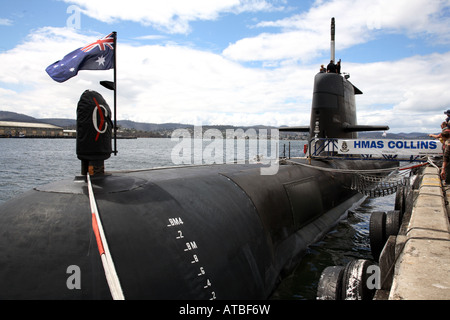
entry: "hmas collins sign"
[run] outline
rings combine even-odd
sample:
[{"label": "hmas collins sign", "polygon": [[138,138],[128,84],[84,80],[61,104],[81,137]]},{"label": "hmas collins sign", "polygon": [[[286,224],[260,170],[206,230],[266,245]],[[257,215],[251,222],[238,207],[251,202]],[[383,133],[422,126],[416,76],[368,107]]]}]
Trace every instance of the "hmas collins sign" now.
[{"label": "hmas collins sign", "polygon": [[441,143],[436,140],[398,140],[376,139],[359,139],[355,140],[338,140],[338,154],[372,154],[383,155],[381,154],[390,155],[388,154],[397,155],[441,155],[443,152]]}]

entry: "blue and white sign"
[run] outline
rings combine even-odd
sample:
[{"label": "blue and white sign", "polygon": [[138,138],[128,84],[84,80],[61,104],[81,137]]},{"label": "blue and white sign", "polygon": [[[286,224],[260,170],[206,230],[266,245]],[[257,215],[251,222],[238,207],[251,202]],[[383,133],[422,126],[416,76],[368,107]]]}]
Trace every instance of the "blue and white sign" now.
[{"label": "blue and white sign", "polygon": [[399,140],[377,139],[359,139],[355,140],[338,140],[338,154],[360,154],[391,155],[442,155],[443,152],[442,145],[438,140]]}]

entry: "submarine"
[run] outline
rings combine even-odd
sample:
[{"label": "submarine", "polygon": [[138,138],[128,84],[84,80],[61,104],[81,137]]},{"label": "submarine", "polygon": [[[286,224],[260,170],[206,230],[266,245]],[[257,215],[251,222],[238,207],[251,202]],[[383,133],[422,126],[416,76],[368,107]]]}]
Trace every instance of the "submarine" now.
[{"label": "submarine", "polygon": [[[0,299],[97,299],[208,300],[269,299],[283,277],[291,271],[309,246],[325,235],[363,195],[350,187],[352,176],[346,170],[358,171],[375,170],[393,167],[396,163],[373,160],[352,160],[329,157],[328,150],[305,166],[303,158],[280,163],[277,174],[261,175],[263,165],[250,163],[198,165],[111,172],[103,172],[102,166],[112,153],[110,109],[97,92],[87,90],[80,99],[77,110],[77,155],[81,162],[81,176],[40,186],[0,205]],[[387,126],[357,126],[355,95],[362,93],[346,77],[336,73],[318,73],[314,80],[310,127],[280,128],[280,131],[308,131],[311,139],[330,138],[356,138],[359,131],[388,130]],[[332,24],[332,45],[334,41],[334,18]]]}]

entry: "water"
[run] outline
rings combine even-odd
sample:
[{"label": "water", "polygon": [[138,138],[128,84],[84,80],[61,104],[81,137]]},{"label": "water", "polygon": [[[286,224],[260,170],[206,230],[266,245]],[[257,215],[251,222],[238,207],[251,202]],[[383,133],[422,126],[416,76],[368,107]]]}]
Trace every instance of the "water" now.
[{"label": "water", "polygon": [[[76,139],[0,139],[0,203],[37,186],[58,180],[69,179],[80,174],[81,165],[76,155]],[[118,156],[113,155],[105,163],[106,171],[146,169],[148,168],[174,166],[171,155],[173,148],[181,143],[164,138],[144,138],[142,139],[119,139],[117,142]],[[304,141],[290,141],[291,147],[291,156],[304,156],[303,149]],[[279,155],[283,155],[283,145],[286,144],[286,155],[288,155],[289,141],[280,140]],[[212,143],[204,140],[203,149]],[[240,160],[238,151],[234,150],[236,160]],[[247,157],[251,146],[247,143],[246,147]],[[251,150],[250,154],[255,155],[259,150]],[[191,151],[195,151],[195,142],[193,142]],[[271,155],[269,142],[267,154]],[[226,155],[226,149],[223,153],[224,160]],[[194,164],[193,157],[192,162],[187,164]]]},{"label": "water", "polygon": [[[393,195],[382,198],[368,198],[349,215],[347,219],[341,222],[321,241],[311,246],[294,273],[285,279],[274,295],[273,299],[315,299],[317,284],[322,270],[331,265],[345,265],[348,261],[359,258],[366,259],[372,259],[370,251],[368,226],[371,212],[392,210],[395,199]],[[37,186],[64,179],[71,179],[75,176],[80,174],[81,165],[76,156],[76,143],[74,139],[0,139],[0,204],[5,201]],[[118,140],[118,156],[113,156],[105,162],[106,171],[143,169],[156,167],[173,166],[171,155],[173,148],[180,142],[167,139],[148,138],[146,139]],[[303,146],[306,141],[290,141],[292,157],[303,156]],[[279,155],[288,155],[289,149],[289,141],[280,140]],[[211,142],[204,142],[203,147],[208,146]]]},{"label": "water", "polygon": [[323,270],[329,266],[344,266],[349,262],[356,259],[364,259],[373,260],[370,249],[369,232],[369,223],[371,213],[375,211],[386,211],[393,210],[395,201],[395,194],[380,198],[367,198],[357,207],[350,211],[347,218],[341,222],[320,241],[309,247],[307,252],[291,275],[285,278],[271,299],[298,300],[314,300],[316,297],[318,281]]}]

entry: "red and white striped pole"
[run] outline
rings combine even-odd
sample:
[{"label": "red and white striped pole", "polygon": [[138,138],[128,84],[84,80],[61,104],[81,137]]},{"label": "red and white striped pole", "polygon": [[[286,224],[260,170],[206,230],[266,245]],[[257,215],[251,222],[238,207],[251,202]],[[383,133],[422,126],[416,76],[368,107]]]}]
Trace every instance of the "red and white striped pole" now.
[{"label": "red and white striped pole", "polygon": [[114,264],[106,239],[101,222],[94,195],[89,173],[87,174],[88,190],[90,203],[92,215],[92,225],[94,233],[96,238],[98,249],[100,254],[108,285],[113,299],[116,300],[125,300],[124,296],[117,273],[116,272]]}]

